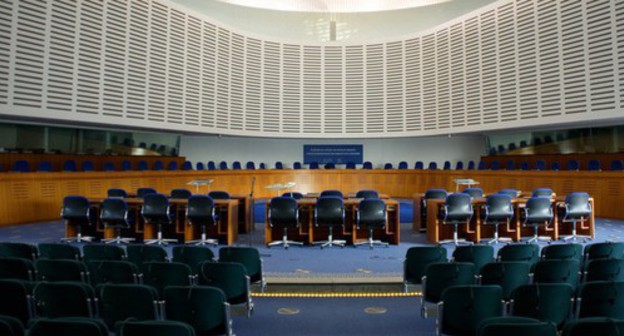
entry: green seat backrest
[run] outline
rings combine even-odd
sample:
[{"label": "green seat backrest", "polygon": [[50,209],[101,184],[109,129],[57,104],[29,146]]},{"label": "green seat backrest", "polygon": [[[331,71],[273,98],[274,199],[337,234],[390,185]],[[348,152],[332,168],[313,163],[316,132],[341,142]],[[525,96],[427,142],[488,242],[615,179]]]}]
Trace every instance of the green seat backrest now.
[{"label": "green seat backrest", "polygon": [[57,336],[61,335],[82,336],[109,336],[108,329],[104,323],[100,320],[91,318],[84,318],[72,317],[74,318],[50,319],[39,319],[30,327],[28,336]]},{"label": "green seat backrest", "polygon": [[442,296],[442,292],[448,287],[462,285],[470,285],[475,284],[474,264],[470,263],[432,263],[425,270],[426,282],[423,295],[426,302],[436,303],[440,301]]},{"label": "green seat backrest", "polygon": [[222,290],[214,287],[198,286],[193,287],[189,286],[172,286],[165,289],[166,314],[168,319],[184,322],[192,325],[198,334],[207,335],[226,334],[228,326],[226,307],[226,297]]},{"label": "green seat backrest", "polygon": [[572,259],[580,261],[582,260],[583,250],[583,246],[580,244],[568,243],[570,244],[555,244],[546,246],[542,249],[541,254],[542,259]]},{"label": "green seat backrest", "polygon": [[257,248],[249,247],[224,247],[219,250],[219,262],[236,262],[242,264],[245,268],[251,282],[257,282],[262,280],[262,265],[259,252]]},{"label": "green seat backrest", "polygon": [[88,282],[86,265],[83,262],[74,260],[62,260],[40,259],[35,263],[38,279],[42,281],[79,281]]},{"label": "green seat backrest", "polygon": [[83,247],[83,257],[84,261],[110,260],[115,260],[120,261],[125,259],[125,251],[121,247],[113,245],[97,244],[90,244]]},{"label": "green seat backrest", "polygon": [[624,281],[624,259],[595,259],[591,261],[587,264],[585,282],[593,281]]},{"label": "green seat backrest", "polygon": [[95,296],[93,288],[87,284],[76,282],[40,282],[35,287],[33,293],[34,300],[38,316],[51,318],[66,317],[93,317],[94,307],[93,305]]},{"label": "green seat backrest", "polygon": [[569,260],[542,260],[536,264],[535,268],[533,281],[536,283],[569,283],[575,290],[579,280],[580,261],[571,259]]},{"label": "green seat backrest", "polygon": [[138,267],[133,263],[125,261],[116,261],[104,260],[102,261],[89,261],[87,264],[90,275],[91,282],[94,286],[102,284],[132,284],[137,283],[137,279],[139,272]]},{"label": "green seat backrest", "polygon": [[574,290],[568,283],[546,283],[540,284],[536,284],[524,285],[517,288],[512,295],[513,302],[511,315],[516,316],[534,318],[543,321],[548,321],[560,326],[564,323],[569,316],[571,311],[571,300],[574,295]]},{"label": "green seat backrest", "polygon": [[52,259],[80,260],[81,260],[80,248],[69,244],[51,243],[41,243],[38,245],[39,253],[40,253],[39,258]]},{"label": "green seat backrest", "polygon": [[113,328],[116,322],[128,319],[134,319],[140,321],[158,319],[159,315],[158,308],[158,293],[153,287],[144,285],[130,284],[107,284],[98,286],[96,289],[99,299],[101,316],[109,328]]},{"label": "green seat backrest", "polygon": [[580,290],[580,307],[578,315],[579,318],[588,317],[606,317],[620,319],[624,319],[624,282],[599,281],[584,283]]},{"label": "green seat backrest", "polygon": [[474,264],[475,270],[475,274],[480,274],[482,267],[486,264],[494,261],[494,250],[493,246],[489,245],[470,245],[466,246],[457,246],[453,253],[453,257],[454,261],[459,262],[469,262]]},{"label": "green seat backrest", "polygon": [[445,290],[442,295],[443,308],[442,315],[439,319],[442,333],[452,335],[474,335],[481,322],[486,319],[503,315],[502,296],[502,290],[500,286],[494,285],[485,285],[481,286],[473,285],[449,287]]},{"label": "green seat backrest", "polygon": [[148,245],[130,245],[126,247],[127,259],[128,261],[132,262],[140,268],[143,264],[143,263],[155,261],[158,262],[163,262],[167,261],[168,257],[166,250],[162,246]]},{"label": "green seat backrest", "polygon": [[21,320],[13,316],[4,315],[0,315],[0,335],[15,336],[24,336],[25,332],[25,327]]},{"label": "green seat backrest", "polygon": [[178,262],[186,264],[190,267],[194,274],[198,274],[199,270],[199,265],[204,262],[209,262],[214,261],[214,253],[208,247],[198,246],[174,246],[173,249],[173,262]]},{"label": "green seat backrest", "polygon": [[529,283],[530,279],[529,275],[530,267],[528,263],[524,262],[496,262],[487,264],[482,268],[481,275],[481,284],[486,285],[500,285],[503,291],[503,296],[505,300],[509,300],[514,290],[518,287]]},{"label": "green seat backrest", "polygon": [[27,259],[33,261],[37,259],[38,255],[37,247],[33,245],[22,243],[0,242],[0,257],[19,258]]},{"label": "green seat backrest", "polygon": [[27,325],[30,318],[30,297],[32,293],[29,289],[30,285],[21,280],[8,279],[6,280],[0,280],[0,315],[5,315],[17,318],[23,325]]},{"label": "green seat backrest", "polygon": [[249,294],[248,291],[248,283],[245,269],[240,263],[218,262],[205,262],[200,265],[199,282],[200,285],[211,286],[219,288],[225,293],[226,298],[229,303],[234,304],[242,303],[246,302]]},{"label": "green seat backrest", "polygon": [[12,279],[30,281],[34,280],[35,268],[33,262],[29,260],[21,258],[16,258],[0,257],[0,279]]},{"label": "green seat backrest", "polygon": [[162,262],[150,262],[143,264],[143,283],[153,287],[158,291],[160,297],[162,298],[164,294],[164,289],[168,286],[188,286],[192,284],[192,272],[189,266],[185,264],[173,262],[174,263]]},{"label": "green seat backrest", "polygon": [[566,324],[563,330],[562,336],[584,336],[589,335],[612,336],[624,335],[624,320],[602,317],[588,317],[571,321]]},{"label": "green seat backrest", "polygon": [[535,264],[539,261],[540,255],[540,249],[539,245],[535,244],[514,244],[512,245],[506,245],[501,248],[498,252],[498,257],[499,261],[521,261],[530,263],[532,272]]},{"label": "green seat backrest", "polygon": [[405,281],[415,284],[420,284],[425,273],[426,268],[429,264],[436,263],[443,263],[448,261],[448,254],[447,249],[441,246],[418,246],[416,247],[411,247],[407,250],[404,265],[404,277]]}]

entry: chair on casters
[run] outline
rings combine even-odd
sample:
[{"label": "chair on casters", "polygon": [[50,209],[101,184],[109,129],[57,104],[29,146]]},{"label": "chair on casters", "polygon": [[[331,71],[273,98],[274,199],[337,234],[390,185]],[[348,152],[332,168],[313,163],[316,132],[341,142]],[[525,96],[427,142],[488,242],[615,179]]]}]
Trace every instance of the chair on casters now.
[{"label": "chair on casters", "polygon": [[592,208],[589,199],[589,195],[584,192],[575,192],[566,196],[565,203],[565,213],[562,222],[572,223],[571,235],[563,236],[562,239],[566,241],[569,240],[575,240],[579,238],[582,238],[584,242],[592,237],[585,235],[577,235],[577,223],[582,223],[590,218],[592,213]]},{"label": "chair on casters", "polygon": [[367,227],[369,231],[369,236],[366,241],[358,242],[354,242],[355,246],[367,244],[371,250],[375,245],[379,245],[388,247],[388,243],[373,239],[373,233],[374,229],[385,229],[387,219],[386,216],[386,205],[384,201],[380,199],[370,198],[364,198],[358,205],[356,215],[356,225],[358,230],[363,225]]},{"label": "chair on casters", "polygon": [[68,196],[64,198],[61,216],[64,220],[66,225],[76,226],[77,233],[75,237],[61,238],[61,241],[72,242],[72,241],[81,242],[91,242],[94,237],[82,236],[82,225],[91,225],[90,206],[88,199],[82,196]]},{"label": "chair on casters", "polygon": [[291,245],[303,245],[302,242],[291,241],[287,239],[287,232],[289,228],[299,228],[299,213],[297,200],[291,197],[277,197],[270,200],[268,216],[270,228],[283,228],[283,235],[282,240],[270,242],[267,247],[279,245],[283,245],[286,250]]},{"label": "chair on casters", "polygon": [[538,230],[540,226],[546,227],[553,219],[553,211],[551,205],[551,201],[550,197],[540,196],[534,196],[528,200],[524,209],[525,211],[525,218],[522,227],[533,227],[534,231],[534,236],[527,240],[527,243],[531,243],[535,241],[550,241],[551,237],[540,237],[538,234]]},{"label": "chair on casters", "polygon": [[470,243],[465,241],[467,240],[458,238],[458,225],[462,223],[469,224],[473,215],[473,207],[471,202],[472,200],[471,196],[465,193],[455,193],[447,196],[444,203],[443,212],[441,216],[442,224],[450,224],[454,226],[453,239],[440,241],[439,244],[453,243],[453,244],[458,245],[461,243],[471,244]]},{"label": "chair on casters", "polygon": [[116,238],[112,238],[102,239],[102,242],[109,244],[114,243],[118,244],[123,243],[129,243],[135,240],[134,238],[121,238],[121,230],[130,228],[130,225],[128,221],[128,209],[126,201],[121,198],[106,198],[103,202],[101,208],[100,219],[104,226],[114,228],[116,232]]},{"label": "chair on casters", "polygon": [[375,190],[359,190],[358,192],[357,190],[355,197],[357,198],[361,198],[365,199],[370,198],[378,199],[379,197],[379,195],[377,191]]},{"label": "chair on casters", "polygon": [[201,228],[201,239],[185,242],[189,244],[201,245],[212,244],[216,246],[218,245],[218,239],[206,239],[206,225],[211,225],[216,226],[217,221],[215,213],[214,201],[211,197],[204,195],[193,195],[188,200],[186,215],[190,225],[199,225]]},{"label": "chair on casters", "polygon": [[487,244],[495,244],[501,242],[507,242],[511,241],[511,238],[503,237],[504,238],[499,237],[499,225],[504,224],[509,225],[511,219],[514,215],[514,211],[512,206],[511,199],[508,195],[502,194],[494,194],[487,197],[485,207],[485,216],[483,224],[487,225],[489,224],[495,226],[494,235],[494,239],[490,240]]},{"label": "chair on casters", "polygon": [[443,200],[447,197],[448,193],[445,189],[428,189],[425,193],[421,203],[421,225],[420,232],[426,232],[426,225],[425,225],[427,218],[427,200],[432,199],[439,199]]},{"label": "chair on casters", "polygon": [[156,239],[150,239],[145,241],[145,244],[150,244],[167,245],[168,242],[177,242],[177,239],[164,239],[162,235],[162,225],[172,225],[171,220],[169,202],[167,196],[160,194],[148,194],[144,196],[144,201],[141,213],[146,223],[152,224],[156,224],[158,228],[157,237]]},{"label": "chair on casters", "polygon": [[344,228],[345,220],[345,208],[343,200],[341,197],[333,196],[328,196],[326,197],[320,197],[317,201],[316,205],[314,208],[314,221],[315,227],[323,226],[327,226],[329,231],[328,240],[315,242],[312,244],[321,244],[321,249],[327,246],[331,247],[335,245],[342,247],[347,243],[343,240],[333,240],[333,227],[339,225]]}]

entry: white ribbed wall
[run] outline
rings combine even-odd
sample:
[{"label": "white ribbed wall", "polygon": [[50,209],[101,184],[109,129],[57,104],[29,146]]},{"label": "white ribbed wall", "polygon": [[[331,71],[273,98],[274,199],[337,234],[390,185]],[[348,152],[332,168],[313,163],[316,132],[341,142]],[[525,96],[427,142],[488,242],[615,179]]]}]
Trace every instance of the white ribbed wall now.
[{"label": "white ribbed wall", "polygon": [[501,1],[427,32],[396,41],[383,41],[352,45],[341,44],[305,45],[250,35],[161,0],[108,0],[104,1],[0,0],[0,114],[8,117],[48,119],[172,131],[273,137],[336,138],[415,136],[469,132],[564,123],[624,118],[624,2],[615,0],[579,1],[529,0]]}]

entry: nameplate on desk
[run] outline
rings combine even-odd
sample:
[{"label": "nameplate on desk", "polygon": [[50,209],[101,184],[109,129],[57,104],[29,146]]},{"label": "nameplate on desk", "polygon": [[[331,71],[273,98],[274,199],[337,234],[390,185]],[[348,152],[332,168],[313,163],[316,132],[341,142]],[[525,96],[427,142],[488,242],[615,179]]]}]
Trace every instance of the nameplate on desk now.
[{"label": "nameplate on desk", "polygon": [[470,185],[476,184],[479,184],[479,182],[477,182],[472,179],[456,179],[453,181],[457,184]]},{"label": "nameplate on desk", "polygon": [[294,182],[288,182],[284,184],[278,183],[269,185],[264,188],[268,189],[279,190],[291,188],[295,186],[297,184]]},{"label": "nameplate on desk", "polygon": [[194,180],[187,183],[189,185],[197,186],[204,185],[209,185],[213,183],[213,180],[211,179],[207,179],[203,180]]}]

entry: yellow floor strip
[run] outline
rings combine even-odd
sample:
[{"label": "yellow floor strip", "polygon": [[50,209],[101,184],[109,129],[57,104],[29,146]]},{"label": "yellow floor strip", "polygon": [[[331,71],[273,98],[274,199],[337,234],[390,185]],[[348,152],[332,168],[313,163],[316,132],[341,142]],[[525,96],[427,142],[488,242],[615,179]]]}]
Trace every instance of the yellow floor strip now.
[{"label": "yellow floor strip", "polygon": [[368,293],[364,292],[358,293],[341,292],[331,293],[294,293],[282,292],[280,293],[252,293],[251,297],[278,298],[363,298],[386,297],[417,297],[423,294],[420,292],[411,292],[407,293],[401,292],[372,292]]}]

